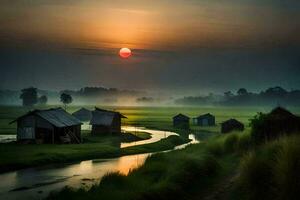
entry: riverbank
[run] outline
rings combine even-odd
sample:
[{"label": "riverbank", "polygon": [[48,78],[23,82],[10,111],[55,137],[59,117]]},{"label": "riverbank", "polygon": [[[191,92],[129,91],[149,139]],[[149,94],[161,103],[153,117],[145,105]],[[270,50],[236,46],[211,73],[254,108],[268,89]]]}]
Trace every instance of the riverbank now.
[{"label": "riverbank", "polygon": [[[102,137],[84,136],[83,140],[84,144],[70,144],[66,145],[48,144],[39,145],[33,144],[29,144],[23,145],[11,143],[7,144],[0,144],[0,173],[26,168],[38,166],[55,163],[63,163],[102,158],[112,158],[132,154],[144,152],[151,152],[160,151],[173,148],[178,145],[190,141],[178,136],[171,136],[151,144],[140,145],[133,148],[133,147],[120,148],[121,142],[121,138],[112,136]],[[129,136],[128,133],[123,137],[126,142],[131,141],[137,141],[137,136],[140,140],[149,138],[149,135],[144,132],[135,132],[134,135]]]},{"label": "riverbank", "polygon": [[[127,176],[121,173],[111,173],[103,177],[100,183],[88,190],[82,189],[77,189],[66,188],[59,193],[50,195],[49,199],[113,199],[122,199],[126,200],[135,199],[197,199],[201,195],[207,194],[213,189],[216,184],[227,179],[229,174],[232,174],[237,167],[239,162],[239,156],[235,152],[235,147],[239,145],[242,149],[242,143],[240,139],[245,137],[243,132],[240,137],[238,134],[225,136],[219,136],[204,142],[198,144],[190,145],[183,149],[164,153],[155,154],[147,158],[144,164],[137,169],[130,172]],[[232,137],[238,138],[231,143]]]},{"label": "riverbank", "polygon": [[47,200],[73,199],[77,200],[86,199],[94,200],[99,199],[121,199],[125,200],[140,199],[147,200],[158,199],[162,200],[175,199],[187,199],[194,200],[198,199],[211,200],[219,199],[224,200],[247,199],[247,200],[264,199],[268,200],[275,199],[299,199],[300,141],[300,134],[282,137],[276,140],[260,145],[255,145],[252,140],[249,131],[241,133],[232,133],[225,135],[220,135],[201,143],[188,146],[185,149],[164,153],[155,154],[147,158],[144,164],[127,175],[120,173],[110,173],[103,177],[99,184],[95,185],[89,189],[74,189],[67,187],[58,193],[52,193]]}]

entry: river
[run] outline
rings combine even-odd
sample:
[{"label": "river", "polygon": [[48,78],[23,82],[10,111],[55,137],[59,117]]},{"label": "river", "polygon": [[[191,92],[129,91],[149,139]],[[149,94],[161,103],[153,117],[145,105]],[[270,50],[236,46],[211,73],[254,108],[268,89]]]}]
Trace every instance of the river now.
[{"label": "river", "polygon": [[[24,200],[29,199],[41,199],[47,197],[51,191],[58,191],[66,186],[74,187],[75,188],[84,187],[88,188],[92,185],[99,182],[104,175],[110,172],[116,172],[118,171],[124,174],[128,174],[129,171],[143,164],[145,160],[152,153],[147,153],[145,154],[139,154],[108,159],[97,159],[82,161],[77,163],[61,164],[54,164],[40,167],[36,167],[0,174],[0,199],[11,200],[20,199]],[[124,127],[123,131],[142,131],[150,133],[152,137],[151,139],[140,141],[121,144],[121,148],[155,142],[171,135],[177,135],[175,132],[154,130],[138,127]],[[179,149],[184,148],[189,144],[198,142],[194,136],[190,133],[189,137],[191,142],[176,147],[173,149]]]}]

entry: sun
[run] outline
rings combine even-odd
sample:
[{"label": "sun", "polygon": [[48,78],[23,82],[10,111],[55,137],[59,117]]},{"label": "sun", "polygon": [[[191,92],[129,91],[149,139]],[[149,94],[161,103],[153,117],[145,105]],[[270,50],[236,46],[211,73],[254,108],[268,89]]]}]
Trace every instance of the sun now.
[{"label": "sun", "polygon": [[123,58],[129,58],[132,54],[131,50],[128,48],[121,48],[119,52],[120,57]]}]

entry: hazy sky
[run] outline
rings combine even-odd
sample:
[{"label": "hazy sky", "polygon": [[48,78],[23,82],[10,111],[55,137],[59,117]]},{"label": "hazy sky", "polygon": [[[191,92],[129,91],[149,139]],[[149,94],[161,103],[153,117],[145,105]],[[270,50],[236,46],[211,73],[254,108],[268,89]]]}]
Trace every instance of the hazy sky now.
[{"label": "hazy sky", "polygon": [[[255,90],[276,85],[282,85],[288,89],[300,87],[300,2],[296,0],[153,0],[97,0],[41,0],[37,1],[29,0],[0,0],[0,65],[1,79],[0,88],[10,88],[17,89],[33,85],[40,88],[49,89],[79,88],[85,86],[101,86],[147,90],[161,90],[183,92],[196,92],[220,91],[231,89],[236,89],[241,86]],[[118,50],[122,47],[130,47],[133,51],[133,56],[129,59],[122,59],[118,57]]]}]

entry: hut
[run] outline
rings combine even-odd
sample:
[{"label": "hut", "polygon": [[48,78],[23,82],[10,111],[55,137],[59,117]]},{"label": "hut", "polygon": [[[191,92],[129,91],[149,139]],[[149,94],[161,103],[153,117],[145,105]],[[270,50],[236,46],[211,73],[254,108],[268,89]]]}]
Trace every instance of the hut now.
[{"label": "hut", "polygon": [[82,108],[78,110],[73,113],[72,115],[78,119],[82,122],[89,122],[91,120],[92,116],[92,112],[89,110],[85,108]]},{"label": "hut", "polygon": [[96,107],[94,111],[92,111],[92,118],[90,123],[92,126],[92,132],[91,130],[92,135],[96,135],[115,134],[120,134],[121,132],[121,119],[126,117],[120,113],[119,112],[104,110]]},{"label": "hut", "polygon": [[252,136],[257,143],[261,142],[271,140],[279,137],[283,135],[288,135],[300,132],[300,117],[293,114],[289,111],[282,107],[277,107],[270,112],[271,113],[265,114],[260,113],[260,117],[256,118],[253,119],[251,123],[252,125]]},{"label": "hut", "polygon": [[173,117],[173,126],[176,128],[185,129],[189,129],[189,122],[190,118],[187,116],[180,113],[180,114],[177,115]]},{"label": "hut", "polygon": [[17,123],[17,141],[21,143],[81,143],[81,122],[76,118],[61,108],[54,108],[56,109],[40,110],[36,110],[29,112],[13,121],[10,123]]},{"label": "hut", "polygon": [[230,119],[221,123],[221,133],[228,133],[235,130],[236,131],[243,131],[244,129],[244,124],[235,119]]},{"label": "hut", "polygon": [[215,124],[215,116],[211,115],[213,114],[208,113],[207,114],[201,115],[195,118],[193,118],[193,121],[194,125],[203,126],[214,126]]}]

